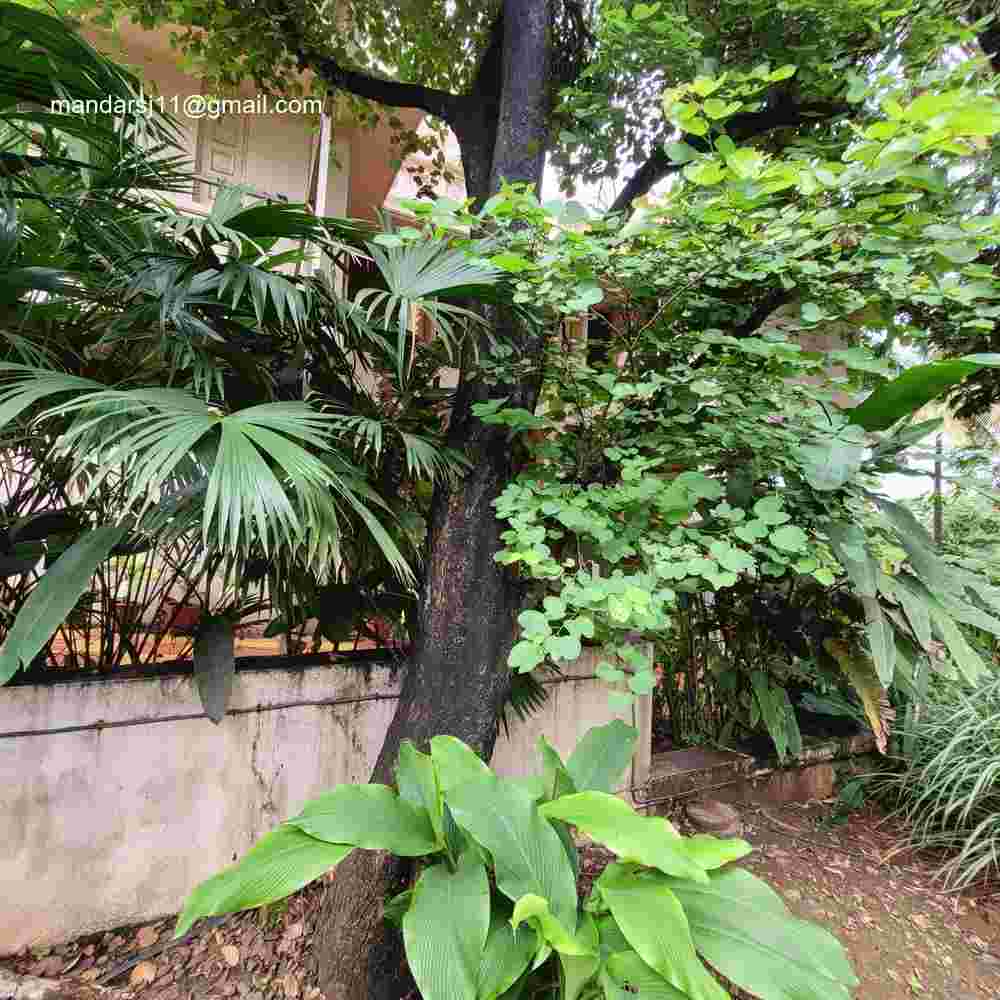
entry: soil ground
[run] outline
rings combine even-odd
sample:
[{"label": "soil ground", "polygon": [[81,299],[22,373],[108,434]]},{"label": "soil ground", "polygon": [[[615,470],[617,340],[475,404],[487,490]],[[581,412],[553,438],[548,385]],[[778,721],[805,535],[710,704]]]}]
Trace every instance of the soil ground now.
[{"label": "soil ground", "polygon": [[[831,826],[831,805],[817,803],[744,810],[745,836],[756,849],[743,863],[771,883],[799,916],[824,923],[847,946],[860,980],[856,1000],[1000,1000],[1000,886],[976,896],[941,893],[929,861],[891,853],[900,832],[872,809],[856,813],[843,825]],[[171,938],[172,919],[83,938],[49,951],[23,954],[3,963],[14,972],[124,987],[143,1000],[320,1000],[310,947],[323,883],[317,883],[271,910],[235,915],[178,945],[157,951]],[[583,858],[583,883],[591,881],[610,857],[604,850],[586,849]]]},{"label": "soil ground", "polygon": [[832,806],[814,803],[763,808],[745,812],[746,836],[756,849],[744,864],[775,887],[795,914],[824,924],[846,945],[861,984],[855,996],[860,1000],[983,1000],[1000,997],[1000,885],[977,896],[945,893],[934,879],[932,862],[903,854],[890,855],[900,838],[900,830],[871,808],[852,814],[844,825],[830,825]]}]

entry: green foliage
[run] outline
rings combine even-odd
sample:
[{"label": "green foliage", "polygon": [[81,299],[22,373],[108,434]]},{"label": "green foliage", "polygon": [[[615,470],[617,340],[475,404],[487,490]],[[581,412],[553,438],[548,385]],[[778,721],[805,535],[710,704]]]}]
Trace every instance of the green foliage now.
[{"label": "green foliage", "polygon": [[[214,615],[254,605],[267,592],[284,631],[317,617],[321,634],[342,640],[367,616],[405,620],[413,611],[423,528],[433,482],[459,473],[463,461],[443,443],[436,375],[446,356],[442,343],[460,351],[469,314],[443,300],[473,278],[484,296],[496,273],[436,244],[378,254],[376,282],[392,289],[392,309],[369,290],[356,302],[339,297],[329,276],[306,265],[317,252],[332,270],[334,258],[362,256],[373,227],[348,220],[317,219],[305,205],[251,203],[241,189],[221,188],[206,217],[194,218],[170,209],[163,197],[193,183],[173,144],[179,135],[174,123],[138,100],[139,81],[87,46],[67,24],[50,15],[7,3],[1,9],[8,70],[0,83],[0,145],[5,165],[0,174],[0,446],[44,499],[32,539],[18,538],[18,505],[11,503],[4,568],[24,578],[9,619],[37,588],[30,628],[5,620],[15,641],[6,645],[2,679],[45,652],[53,632],[91,586],[91,575],[112,576],[103,560],[55,559],[115,530],[119,552],[152,551],[151,562],[170,565],[173,551],[186,551],[185,570],[194,581],[213,573],[227,582],[226,606],[208,609]],[[49,114],[26,101],[88,100],[96,96],[118,99],[130,113]],[[447,335],[417,357],[411,319],[420,303]],[[212,717],[226,699],[210,695]],[[69,505],[73,495],[73,524],[60,517]],[[197,662],[208,665],[204,636]],[[384,336],[390,311],[395,338]]]},{"label": "green foliage", "polygon": [[[991,495],[974,487],[968,489],[958,488],[945,494],[942,499],[943,536],[940,551],[945,560],[961,569],[984,577],[994,586],[1000,585],[1000,511]],[[906,504],[928,532],[933,522],[934,499],[931,494]]]},{"label": "green foliage", "polygon": [[991,677],[972,689],[951,684],[929,698],[908,734],[910,749],[901,772],[875,781],[878,793],[894,805],[906,825],[908,841],[913,847],[947,854],[938,874],[949,888],[961,888],[994,877],[1000,865],[1000,684]]},{"label": "green foliage", "polygon": [[229,913],[252,907],[264,906],[285,898],[332,868],[351,852],[352,846],[330,844],[308,835],[294,826],[284,825],[266,835],[245,855],[240,866],[223,872],[201,884],[189,897],[178,919],[178,935],[185,933],[196,920],[202,917]]},{"label": "green foliage", "polygon": [[[846,597],[800,652],[769,662],[731,661],[720,669],[740,675],[730,689],[747,698],[745,724],[766,728],[784,753],[799,737],[781,669],[846,671],[882,744],[887,734],[884,688],[913,683],[913,665],[934,641],[946,645],[949,665],[974,679],[984,667],[958,625],[973,619],[995,632],[996,593],[938,559],[924,531],[879,491],[881,474],[909,471],[907,450],[931,429],[906,423],[919,407],[996,360],[992,355],[933,362],[893,378],[887,360],[863,347],[865,328],[913,334],[906,310],[959,333],[998,303],[1000,287],[988,258],[998,221],[972,194],[944,182],[976,159],[1000,125],[995,85],[973,60],[944,65],[941,46],[968,31],[913,3],[901,11],[890,42],[864,3],[833,13],[806,3],[795,11],[830,33],[831,44],[871,46],[871,77],[821,73],[807,58],[708,68],[670,85],[661,96],[667,118],[691,140],[672,148],[684,167],[660,203],[644,203],[624,226],[613,218],[566,225],[559,209],[514,186],[491,198],[477,215],[453,211],[454,225],[490,231],[489,241],[469,240],[470,252],[511,271],[516,300],[540,307],[553,328],[566,316],[605,317],[605,339],[596,352],[557,332],[544,361],[543,405],[534,413],[505,406],[501,395],[474,408],[481,421],[506,427],[523,450],[521,473],[495,504],[507,526],[498,560],[531,584],[536,603],[519,617],[520,632],[508,663],[519,672],[572,658],[588,638],[608,654],[598,669],[621,703],[654,687],[653,665],[636,647],[636,639],[664,640],[672,628],[679,594],[767,593],[781,587],[805,591],[812,606],[825,605],[815,588],[840,588]],[[780,145],[741,143],[737,115],[767,111],[767,95],[793,82],[817,98],[843,97],[852,115],[849,127],[795,130]],[[658,7],[648,18],[615,8],[602,28],[632,41],[684,30]],[[854,338],[828,357],[792,339],[812,330]],[[498,385],[524,369],[524,361],[497,352],[481,367]],[[843,401],[874,384],[875,390],[853,411]],[[904,558],[883,566],[877,549],[893,546]],[[769,11],[753,7],[747,24],[772,23]],[[782,319],[771,324],[768,313],[784,303]],[[824,640],[846,643],[834,657]]]},{"label": "green foliage", "polygon": [[889,384],[882,386],[851,412],[851,422],[869,430],[885,430],[901,419],[908,416],[955,385],[984,368],[1000,367],[1000,355],[974,355],[959,359],[936,362],[911,368]]},{"label": "green foliage", "polygon": [[5,683],[20,667],[29,665],[77,602],[87,586],[93,572],[125,534],[122,528],[111,525],[89,532],[58,557],[26,599],[13,625],[8,632],[0,657],[0,683]]},{"label": "green foliage", "polygon": [[[753,128],[755,117],[772,113],[779,124],[790,108],[809,107],[810,114],[796,118],[806,131],[825,117],[862,110],[867,93],[884,85],[894,71],[893,59],[920,63],[941,46],[969,37],[969,28],[936,3],[904,2],[889,8],[861,0],[845,0],[834,5],[800,0],[776,6],[765,1],[711,7],[623,2],[602,2],[595,26],[594,56],[578,78],[563,90],[556,159],[566,172],[567,186],[576,176],[591,182],[614,176],[618,159],[641,163],[657,155],[670,166],[690,163],[718,136]],[[759,162],[750,150],[732,150],[731,161],[744,173],[751,174]],[[761,139],[761,146],[779,147],[788,139],[778,132]],[[715,168],[699,167],[696,174],[715,174]]]},{"label": "green foliage", "polygon": [[[9,398],[32,426],[73,441],[101,481],[121,475],[121,516],[154,517],[146,532],[201,530],[205,547],[225,557],[240,580],[259,565],[282,610],[277,630],[318,616],[322,634],[339,636],[376,601],[403,622],[415,611],[412,588],[394,586],[421,547],[430,483],[461,471],[442,444],[436,408],[447,400],[429,389],[439,366],[462,348],[480,422],[506,431],[518,471],[494,506],[506,525],[498,558],[531,592],[508,663],[518,673],[572,661],[591,640],[607,653],[597,670],[622,704],[656,686],[641,640],[669,637],[681,596],[762,595],[786,587],[829,614],[804,655],[733,659],[718,671],[740,701],[740,726],[767,729],[783,751],[798,738],[782,669],[849,669],[852,682],[910,683],[920,651],[942,641],[952,666],[973,679],[983,668],[959,625],[995,630],[996,593],[939,560],[916,524],[878,492],[878,475],[907,469],[907,450],[926,429],[903,424],[908,412],[991,359],[937,361],[889,380],[888,345],[926,323],[958,335],[992,317],[1000,292],[989,257],[999,226],[978,192],[984,150],[1000,127],[995,83],[976,60],[945,58],[974,29],[916,0],[883,17],[862,0],[835,6],[800,0],[790,4],[723,5],[713,18],[651,4],[601,4],[590,64],[564,98],[560,116],[614,123],[584,130],[594,143],[649,150],[669,136],[675,181],[661,203],[645,202],[626,224],[507,185],[473,214],[458,202],[412,203],[415,225],[376,235],[287,206],[245,206],[239,193],[223,192],[206,221],[129,204],[120,226],[97,227],[97,253],[51,197],[54,234],[73,233],[75,283],[98,293],[80,350],[127,349],[96,396],[35,360],[15,362],[44,372]],[[468,83],[496,7],[450,6],[448,23],[469,43],[446,63],[421,17],[445,18],[440,4],[385,13],[361,2],[349,4],[350,32],[334,32],[331,12],[308,5],[294,16],[222,6],[146,5],[138,15],[147,27],[172,19],[193,30],[178,43],[220,81],[245,73],[276,86],[302,44],[353,65],[440,86]],[[381,280],[352,303],[339,300],[327,283],[283,270],[290,258],[273,250],[280,235],[370,256]],[[542,349],[524,354],[497,329],[467,340],[464,326],[483,327],[466,302],[508,302]],[[293,385],[308,371],[316,394],[281,412],[271,374],[243,348],[265,334]],[[601,308],[609,326],[603,346],[572,344],[562,322]],[[793,339],[834,325],[858,342],[826,357]],[[352,358],[367,358],[391,402],[387,407],[358,387]],[[433,318],[439,336],[425,350],[408,329],[414,305]],[[541,407],[510,406],[510,386],[539,380]],[[865,683],[860,690],[873,725],[883,735],[882,694]],[[134,344],[154,330],[159,347],[151,364],[136,370]],[[884,543],[906,553],[897,567],[882,568],[874,548]],[[881,357],[860,346],[866,329],[885,332]],[[150,507],[162,486],[179,486],[176,507]],[[165,385],[205,401],[163,406]],[[642,100],[594,103],[622,87],[639,89]],[[875,383],[874,393],[852,412],[839,404]],[[17,281],[34,264],[17,239]],[[847,596],[835,609],[816,589],[834,587]],[[750,127],[773,113],[783,132]],[[855,531],[875,510],[881,519],[876,531]],[[68,294],[53,304],[79,319]],[[50,350],[40,336],[17,349]],[[333,562],[345,568],[334,581],[323,570]],[[68,393],[51,406],[44,387]],[[566,152],[584,140],[561,137]],[[165,485],[158,468],[178,470]]]},{"label": "green foliage", "polygon": [[[181,935],[200,917],[263,905],[294,891],[357,848],[395,850],[404,838],[407,849],[421,847],[422,865],[413,886],[387,904],[386,915],[401,924],[408,963],[424,1000],[490,1000],[558,986],[560,1000],[602,996],[612,1000],[638,988],[642,994],[692,1000],[724,1000],[729,995],[702,960],[764,1000],[847,997],[857,981],[840,945],[825,930],[795,919],[765,883],[729,864],[750,851],[742,841],[682,837],[663,819],[642,817],[611,792],[633,752],[637,733],[619,722],[590,731],[564,766],[554,750],[541,741],[544,771],[561,771],[564,787],[534,794],[521,782],[496,778],[466,745],[449,737],[434,737],[429,757],[404,743],[397,773],[397,791],[384,786],[342,786],[305,807],[301,816],[268,835],[235,866],[198,887],[189,899],[175,929]],[[577,899],[573,840],[560,834],[563,820],[607,846],[620,858],[605,870],[582,905]],[[454,817],[455,833],[443,840],[426,839],[442,814]],[[592,783],[591,790],[578,791],[570,772]]]}]

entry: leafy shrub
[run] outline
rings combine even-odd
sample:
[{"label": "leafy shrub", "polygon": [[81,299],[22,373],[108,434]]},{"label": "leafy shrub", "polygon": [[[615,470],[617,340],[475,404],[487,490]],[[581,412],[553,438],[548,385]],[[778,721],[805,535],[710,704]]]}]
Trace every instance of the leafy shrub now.
[{"label": "leafy shrub", "polygon": [[[354,849],[383,850],[420,860],[414,885],[386,903],[385,916],[401,926],[409,967],[425,1000],[491,1000],[541,994],[572,1000],[603,997],[620,1000],[634,993],[662,1000],[724,1000],[729,996],[701,959],[743,989],[766,1000],[846,1000],[857,981],[841,946],[826,930],[793,917],[773,890],[747,871],[728,865],[751,850],[744,841],[682,836],[663,818],[642,816],[611,793],[633,754],[637,731],[619,721],[590,730],[566,762],[541,738],[542,775],[521,779],[500,779],[462,742],[446,735],[432,738],[429,755],[404,742],[400,752],[395,789],[385,785],[341,785],[305,805],[301,813],[261,839],[239,863],[197,887],[188,900],[175,929],[181,935],[199,918],[268,904],[289,895],[337,864]],[[605,869],[582,905],[577,896],[578,858],[572,828],[609,847],[619,858]]]},{"label": "leafy shrub", "polygon": [[952,856],[940,867],[940,876],[948,885],[958,889],[993,873],[1000,869],[1000,679],[994,678],[972,689],[962,689],[953,683],[945,693],[932,698],[908,737],[911,750],[905,771],[880,783],[909,827],[909,843],[916,848],[948,851]]}]

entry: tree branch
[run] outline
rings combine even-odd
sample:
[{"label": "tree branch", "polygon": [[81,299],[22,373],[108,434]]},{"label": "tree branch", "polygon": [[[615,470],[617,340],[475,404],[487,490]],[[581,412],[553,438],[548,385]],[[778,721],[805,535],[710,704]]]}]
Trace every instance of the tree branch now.
[{"label": "tree branch", "polygon": [[442,119],[449,123],[462,99],[457,95],[431,87],[383,79],[342,67],[332,58],[307,50],[299,50],[300,65],[311,68],[333,86],[389,107],[419,109]]},{"label": "tree branch", "polygon": [[613,203],[609,211],[613,213],[628,212],[635,201],[646,194],[661,180],[674,171],[680,169],[681,165],[670,160],[661,146],[657,146],[649,157],[628,181]]},{"label": "tree branch", "polygon": [[992,14],[993,18],[977,36],[977,40],[983,52],[988,58],[995,73],[1000,73],[1000,14],[996,9],[995,3],[990,0],[980,0],[969,9],[969,17],[976,21]]},{"label": "tree branch", "polygon": [[286,45],[296,57],[301,70],[311,69],[334,87],[389,107],[419,109],[448,121],[459,98],[451,93],[430,87],[379,78],[363,72],[342,67],[336,60],[307,44],[300,24],[290,13],[280,18]]},{"label": "tree branch", "polygon": [[979,34],[978,41],[983,51],[989,58],[994,72],[1000,74],[1000,21],[995,20],[988,28]]},{"label": "tree branch", "polygon": [[774,311],[792,300],[794,292],[782,288],[777,288],[765,294],[763,299],[754,307],[746,319],[731,331],[732,336],[741,339],[753,335]]},{"label": "tree branch", "polygon": [[[819,102],[797,104],[788,100],[781,100],[760,111],[733,115],[726,123],[726,132],[736,142],[746,141],[778,128],[796,127],[811,121],[831,119],[849,111],[848,105]],[[661,146],[658,146],[627,183],[612,205],[610,213],[627,212],[635,200],[644,195],[657,183],[671,173],[681,169],[683,165],[669,159]],[[711,150],[710,137],[683,135],[679,138],[700,152]]]}]

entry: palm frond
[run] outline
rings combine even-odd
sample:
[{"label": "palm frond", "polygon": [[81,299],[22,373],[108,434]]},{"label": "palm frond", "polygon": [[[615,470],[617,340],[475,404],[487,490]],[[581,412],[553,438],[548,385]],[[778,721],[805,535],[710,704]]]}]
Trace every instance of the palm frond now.
[{"label": "palm frond", "polygon": [[397,377],[403,384],[409,367],[405,359],[413,354],[412,348],[408,351],[411,324],[416,308],[424,312],[444,344],[450,360],[454,360],[465,330],[469,324],[485,324],[485,320],[472,310],[455,304],[441,301],[440,297],[459,288],[470,290],[496,284],[502,273],[473,260],[464,252],[435,241],[385,248],[372,243],[366,245],[387,286],[387,290],[371,288],[361,290],[354,299],[357,305],[366,309],[366,320],[378,319],[385,328],[396,330]]},{"label": "palm frond", "polygon": [[267,556],[278,547],[303,555],[308,565],[324,562],[340,533],[345,510],[359,517],[395,571],[404,579],[413,576],[405,560],[373,509],[388,510],[364,483],[362,474],[338,450],[339,425],[336,419],[303,403],[270,403],[227,414],[183,390],[166,388],[109,389],[85,378],[9,364],[0,364],[0,429],[32,410],[34,428],[68,422],[58,440],[54,454],[72,463],[72,476],[85,486],[87,499],[112,476],[124,475],[127,485],[118,517],[142,519],[170,487],[198,485],[187,499],[200,498],[200,523],[206,547],[210,539],[228,559],[244,557],[258,544]]},{"label": "palm frond", "polygon": [[[160,155],[179,150],[183,138],[177,121],[146,99],[138,79],[95,50],[62,19],[15,3],[0,3],[0,133],[5,137],[4,152],[15,157],[25,154],[29,143],[41,148],[41,163],[92,170],[101,187],[157,187],[175,190],[176,163]],[[66,113],[50,109],[65,107]]]}]

